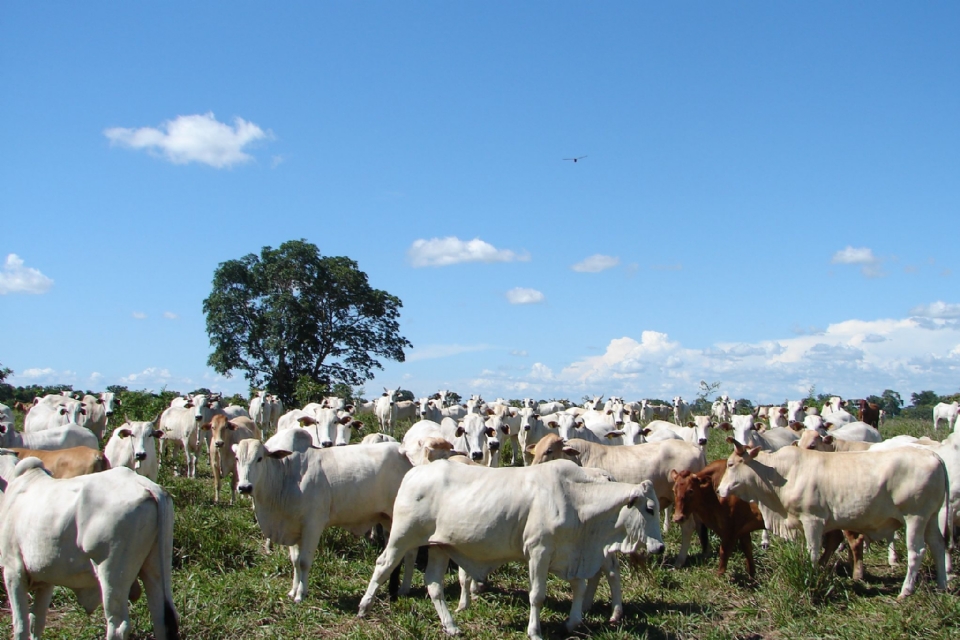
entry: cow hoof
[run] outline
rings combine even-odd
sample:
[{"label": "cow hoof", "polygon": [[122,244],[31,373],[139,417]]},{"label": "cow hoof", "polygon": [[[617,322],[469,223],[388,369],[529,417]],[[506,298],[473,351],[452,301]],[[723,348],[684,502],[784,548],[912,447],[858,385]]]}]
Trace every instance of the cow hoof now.
[{"label": "cow hoof", "polygon": [[445,627],[444,626],[443,630],[447,635],[454,636],[459,636],[460,632],[459,628],[455,626]]}]

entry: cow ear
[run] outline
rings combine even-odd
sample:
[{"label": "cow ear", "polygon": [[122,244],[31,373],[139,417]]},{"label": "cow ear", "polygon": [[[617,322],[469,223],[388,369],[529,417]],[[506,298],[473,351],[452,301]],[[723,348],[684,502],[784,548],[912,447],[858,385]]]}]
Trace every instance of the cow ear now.
[{"label": "cow ear", "polygon": [[700,487],[704,489],[713,487],[713,480],[709,477],[702,477],[694,474],[694,476],[697,480]]},{"label": "cow ear", "polygon": [[292,454],[292,452],[284,450],[278,450],[276,451],[267,451],[267,456],[271,458],[278,459],[282,459]]},{"label": "cow ear", "polygon": [[832,444],[836,441],[835,440],[834,436],[830,435],[827,435],[822,437],[822,442],[825,444]]},{"label": "cow ear", "polygon": [[351,423],[352,419],[351,416],[347,415],[340,418],[338,422],[343,425],[347,425],[347,424]]},{"label": "cow ear", "polygon": [[728,422],[724,422],[718,425],[718,427],[724,431],[728,431],[732,430],[732,424],[731,426]]},{"label": "cow ear", "polygon": [[580,453],[577,449],[572,447],[566,446],[562,450],[563,454],[570,457],[578,457]]},{"label": "cow ear", "polygon": [[530,454],[534,454],[535,450],[536,444],[530,444],[526,446],[525,451]]},{"label": "cow ear", "polygon": [[465,431],[465,430],[462,426],[458,426],[456,431],[455,433],[456,437],[460,437],[464,435]]},{"label": "cow ear", "polygon": [[789,428],[796,432],[798,432],[803,431],[805,427],[802,423],[795,421],[794,421],[790,423]]},{"label": "cow ear", "polygon": [[310,425],[316,424],[316,420],[310,416],[304,416],[300,418],[299,417],[298,422],[301,426],[305,424]]},{"label": "cow ear", "polygon": [[676,481],[679,476],[678,472],[674,469],[670,469],[668,476],[670,482],[676,482]]},{"label": "cow ear", "polygon": [[559,424],[555,421],[551,421],[547,423],[547,426],[551,428],[558,428]]},{"label": "cow ear", "polygon": [[487,437],[491,437],[491,438],[496,436],[496,430],[490,427],[489,427],[485,429],[485,433]]},{"label": "cow ear", "polygon": [[641,435],[646,436],[647,436],[652,432],[652,428],[646,427],[641,430]]},{"label": "cow ear", "polygon": [[509,433],[510,428],[509,425],[502,425],[501,427],[501,431],[506,435],[510,434]]},{"label": "cow ear", "polygon": [[618,437],[620,437],[624,435],[624,431],[620,430],[611,430],[604,436],[608,439],[612,439]]},{"label": "cow ear", "polygon": [[208,423],[203,424],[201,427],[202,430],[210,430],[211,428],[211,423],[208,422]]},{"label": "cow ear", "polygon": [[126,438],[132,435],[132,431],[130,429],[122,428],[115,432],[118,436],[122,438]]},{"label": "cow ear", "polygon": [[164,434],[165,433],[161,430],[154,430],[150,435],[155,438],[162,438]]},{"label": "cow ear", "polygon": [[691,421],[688,421],[687,426],[690,427],[696,427],[695,422]]},{"label": "cow ear", "polygon": [[237,429],[237,425],[233,422],[229,421],[226,423],[229,430],[233,431]]},{"label": "cow ear", "polygon": [[353,420],[350,425],[353,429],[362,430],[364,429],[364,423],[361,421],[357,420]]},{"label": "cow ear", "polygon": [[799,441],[793,441],[790,446],[797,447],[799,447]]},{"label": "cow ear", "polygon": [[751,459],[756,458],[760,451],[761,451],[761,447],[757,446],[750,449],[747,451]]}]

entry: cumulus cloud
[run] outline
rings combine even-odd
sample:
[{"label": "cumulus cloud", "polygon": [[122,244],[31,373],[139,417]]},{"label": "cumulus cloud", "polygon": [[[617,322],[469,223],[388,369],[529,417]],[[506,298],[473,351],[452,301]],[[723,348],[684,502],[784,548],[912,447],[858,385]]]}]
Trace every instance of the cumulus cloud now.
[{"label": "cumulus cloud", "polygon": [[18,374],[18,377],[29,379],[36,379],[49,376],[54,374],[55,370],[51,368],[28,368]]},{"label": "cumulus cloud", "polygon": [[164,319],[175,320],[179,318],[177,314],[169,311],[165,311],[163,314]]},{"label": "cumulus cloud", "polygon": [[165,383],[171,379],[171,374],[167,368],[149,367],[138,373],[133,373],[120,378],[121,382],[128,384],[136,383],[143,384],[158,383],[156,382]]},{"label": "cumulus cloud", "polygon": [[545,298],[544,294],[536,289],[517,287],[506,292],[506,296],[509,302],[516,305],[525,304],[534,304],[543,302]]},{"label": "cumulus cloud", "polygon": [[619,257],[610,256],[599,254],[595,254],[571,266],[573,271],[585,273],[597,273],[617,266],[620,262]]},{"label": "cumulus cloud", "polygon": [[859,265],[864,276],[872,278],[885,275],[881,268],[881,261],[878,257],[874,255],[871,249],[866,247],[856,248],[849,245],[842,250],[836,252],[831,259],[831,263],[835,264],[854,265]]},{"label": "cumulus cloud", "polygon": [[133,318],[138,320],[142,320],[147,318],[147,314],[143,312],[137,311],[135,311],[131,314]]},{"label": "cumulus cloud", "polygon": [[42,294],[49,290],[53,284],[53,280],[43,274],[38,269],[24,266],[24,261],[16,254],[12,253],[7,256],[3,266],[0,270],[0,295],[12,293]]},{"label": "cumulus cloud", "polygon": [[524,357],[528,356],[528,352],[525,350],[512,350],[508,353],[512,356],[520,357]]},{"label": "cumulus cloud", "polygon": [[454,236],[444,238],[420,239],[414,241],[408,251],[408,257],[412,267],[437,267],[469,262],[480,262],[484,263],[526,261],[530,259],[526,253],[517,253],[513,251],[504,249],[498,249],[492,245],[478,238],[468,241],[464,241]]},{"label": "cumulus cloud", "polygon": [[920,305],[913,308],[909,312],[911,316],[916,316],[928,318],[937,318],[956,319],[960,318],[960,304],[946,303],[942,301],[937,301],[928,305]]},{"label": "cumulus cloud", "polygon": [[223,168],[250,161],[253,157],[243,150],[258,141],[273,139],[273,134],[239,117],[235,118],[233,126],[217,121],[213,113],[182,116],[163,122],[159,128],[145,127],[135,129],[118,127],[105,129],[104,134],[113,145],[148,151],[175,164],[198,162],[217,168]]}]

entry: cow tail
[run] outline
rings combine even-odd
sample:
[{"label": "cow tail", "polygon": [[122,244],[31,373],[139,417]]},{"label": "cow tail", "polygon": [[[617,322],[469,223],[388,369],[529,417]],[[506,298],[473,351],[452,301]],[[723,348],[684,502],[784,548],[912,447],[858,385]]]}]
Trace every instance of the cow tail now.
[{"label": "cow tail", "polygon": [[944,507],[945,513],[945,519],[943,535],[946,549],[946,553],[950,553],[953,528],[953,517],[951,513],[950,494],[950,482],[949,473],[943,459],[938,456],[940,460],[940,464],[944,471],[945,485]]},{"label": "cow tail", "polygon": [[173,545],[174,511],[172,498],[158,485],[151,483],[153,487],[147,487],[157,504],[158,508],[158,541],[164,603],[164,624],[166,628],[166,637],[162,640],[179,640],[179,618],[173,603],[172,586],[172,559]]}]

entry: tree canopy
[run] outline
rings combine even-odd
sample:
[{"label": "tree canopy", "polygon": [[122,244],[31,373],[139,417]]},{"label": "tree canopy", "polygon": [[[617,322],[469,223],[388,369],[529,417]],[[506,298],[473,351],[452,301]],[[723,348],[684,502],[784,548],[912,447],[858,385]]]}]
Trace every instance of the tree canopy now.
[{"label": "tree canopy", "polygon": [[221,263],[214,273],[212,292],[203,304],[212,351],[207,363],[219,373],[229,375],[232,370],[242,370],[252,386],[264,387],[288,404],[294,399],[299,378],[306,376],[329,388],[339,384],[357,386],[372,378],[374,369],[383,369],[378,357],[404,362],[404,350],[413,345],[399,333],[399,298],[369,285],[366,274],[348,257],[322,257],[317,246],[304,240],[283,242],[279,248],[264,247],[259,256],[253,254]]}]

